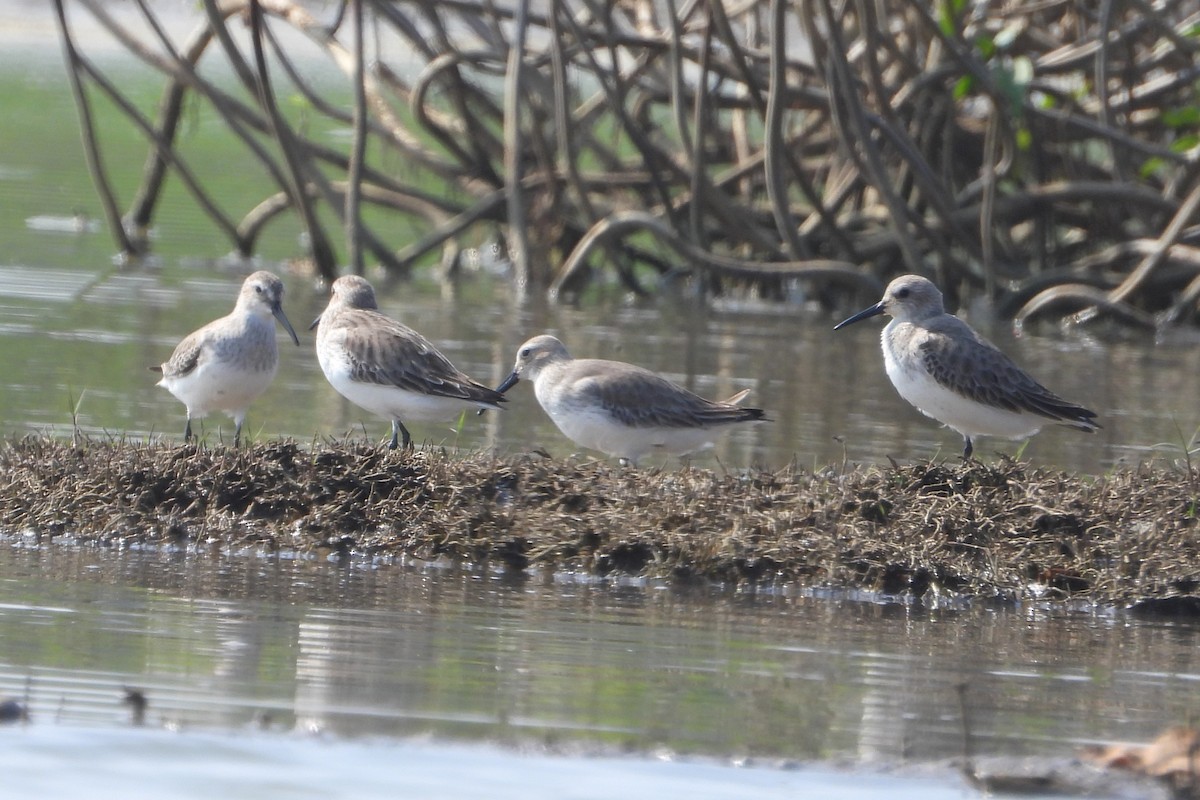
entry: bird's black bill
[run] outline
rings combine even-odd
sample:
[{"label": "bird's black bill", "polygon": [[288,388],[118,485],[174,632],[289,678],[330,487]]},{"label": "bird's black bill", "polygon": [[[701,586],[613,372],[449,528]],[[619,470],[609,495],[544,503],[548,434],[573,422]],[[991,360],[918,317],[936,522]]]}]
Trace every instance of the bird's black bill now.
[{"label": "bird's black bill", "polygon": [[859,312],[844,320],[835,326],[833,330],[837,331],[842,328],[868,318],[883,314],[885,310],[883,302],[880,302]]},{"label": "bird's black bill", "polygon": [[277,306],[271,310],[275,317],[282,325],[289,334],[298,347],[300,343],[297,334],[281,308]]},{"label": "bird's black bill", "polygon": [[519,375],[515,370],[497,387],[495,391],[502,394],[512,387],[520,380]]},{"label": "bird's black bill", "polygon": [[308,330],[313,330],[318,327],[321,320],[321,316],[319,314],[308,327]]}]

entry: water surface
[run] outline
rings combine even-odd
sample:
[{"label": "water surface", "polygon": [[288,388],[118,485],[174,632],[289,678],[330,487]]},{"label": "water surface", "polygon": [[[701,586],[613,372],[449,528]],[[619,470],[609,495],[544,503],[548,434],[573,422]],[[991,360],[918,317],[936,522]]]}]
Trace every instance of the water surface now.
[{"label": "water surface", "polygon": [[[33,723],[7,732],[5,772],[36,784],[45,775],[25,764],[26,756],[62,746],[61,758],[90,742],[96,762],[132,746],[164,749],[167,774],[186,773],[205,759],[256,772],[270,763],[309,759],[320,747],[348,748],[350,764],[369,765],[381,748],[421,762],[414,743],[435,747],[425,780],[460,786],[444,766],[466,744],[471,767],[505,763],[509,784],[520,785],[519,752],[584,783],[612,757],[649,781],[657,773],[645,754],[707,769],[749,758],[764,770],[745,780],[812,789],[807,771],[778,773],[778,765],[842,762],[871,766],[921,763],[956,756],[963,746],[959,685],[966,685],[967,725],[976,754],[1072,756],[1086,742],[1151,739],[1164,725],[1195,716],[1200,627],[1132,622],[1119,613],[1043,608],[940,607],[787,592],[735,592],[547,576],[524,579],[429,566],[200,553],[118,552],[72,547],[26,548],[7,543],[0,550],[0,696],[29,698]],[[150,701],[145,727],[177,731],[176,737],[140,743],[122,699],[127,686],[142,690]],[[700,782],[701,773],[682,770],[680,780]],[[943,774],[941,787],[958,784]]]},{"label": "water surface", "polygon": [[[0,762],[8,790],[29,797],[85,796],[93,800],[122,800],[146,795],[165,800],[180,798],[346,798],[350,800],[403,797],[508,800],[608,800],[615,796],[637,798],[686,797],[692,800],[735,800],[748,797],[784,800],[818,795],[829,800],[856,800],[868,796],[930,800],[960,800],[969,795],[947,778],[860,773],[817,767],[788,771],[765,768],[737,768],[706,761],[681,762],[633,757],[559,756],[442,742],[357,740],[252,734],[227,735],[193,732],[177,735],[139,729],[30,729],[0,733]],[[78,779],[65,775],[61,768],[65,759]]]},{"label": "water surface", "polygon": [[[155,260],[136,269],[117,269],[79,143],[76,118],[45,5],[10,1],[0,5],[14,40],[10,57],[0,62],[0,91],[7,113],[0,134],[0,239],[0,371],[0,434],[81,432],[135,438],[182,434],[183,409],[146,368],[164,361],[184,334],[229,311],[247,270],[265,266],[283,274],[287,287],[285,310],[300,329],[322,310],[327,296],[289,263],[304,254],[294,220],[283,218],[261,240],[261,261],[233,266],[221,260],[230,248],[174,182],[169,183],[154,229]],[[737,429],[699,464],[732,468],[824,465],[844,460],[870,463],[958,455],[962,440],[900,401],[884,375],[878,343],[879,319],[833,334],[833,323],[876,298],[847,299],[839,311],[818,310],[805,302],[811,287],[796,283],[787,302],[725,301],[706,306],[667,293],[654,302],[631,303],[616,290],[599,291],[578,309],[516,300],[504,275],[476,274],[451,287],[440,287],[423,267],[412,282],[387,282],[375,276],[383,310],[422,332],[475,379],[495,386],[508,373],[518,345],[535,333],[554,332],[579,356],[614,358],[646,365],[706,396],[723,397],[750,388],[749,403],[766,409],[773,422]],[[1021,364],[1059,393],[1098,411],[1103,429],[1092,435],[1051,427],[1031,441],[1023,455],[1038,464],[1098,473],[1124,462],[1177,457],[1200,425],[1200,349],[1190,340],[1157,344],[1146,337],[1105,340],[1038,327],[1020,340],[978,311],[970,318]],[[351,433],[383,440],[388,426],[341,400],[322,378],[308,333],[297,349],[281,333],[282,363],[275,386],[250,409],[246,430],[256,438],[294,437],[302,441]],[[524,452],[537,448],[561,457],[577,452],[539,410],[528,385],[517,385],[505,413],[412,428],[416,440],[442,446]],[[245,213],[264,192],[262,170],[225,135],[220,120],[198,108],[189,120],[180,145],[189,161],[204,166],[204,184],[236,214]],[[106,162],[121,197],[127,202],[141,172],[147,145],[97,102]],[[157,103],[161,85],[93,31],[88,46],[149,114]],[[984,457],[1019,451],[1021,444],[985,438],[976,450]],[[231,436],[230,420],[214,414],[204,427],[212,443]],[[486,249],[485,231],[473,231],[461,245]],[[315,59],[304,64],[317,80],[331,68]],[[324,133],[333,142],[343,131]]]}]

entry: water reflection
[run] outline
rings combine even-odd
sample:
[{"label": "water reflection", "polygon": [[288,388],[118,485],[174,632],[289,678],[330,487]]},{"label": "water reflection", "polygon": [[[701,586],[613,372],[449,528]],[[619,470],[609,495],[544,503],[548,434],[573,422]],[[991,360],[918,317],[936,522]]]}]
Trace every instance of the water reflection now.
[{"label": "water reflection", "polygon": [[0,640],[4,641],[0,696],[22,697],[29,677],[34,722],[115,723],[129,713],[119,703],[124,685],[143,688],[150,699],[149,721],[193,728],[256,726],[321,730],[349,736],[433,734],[489,741],[642,751],[663,747],[680,752],[798,758],[936,759],[962,751],[960,684],[967,685],[966,706],[976,752],[1068,755],[1084,741],[1147,739],[1192,711],[1199,673],[1196,627],[1128,622],[1120,614],[910,606],[772,593],[744,594],[556,580],[517,581],[444,569],[238,557],[4,547],[0,557]]}]

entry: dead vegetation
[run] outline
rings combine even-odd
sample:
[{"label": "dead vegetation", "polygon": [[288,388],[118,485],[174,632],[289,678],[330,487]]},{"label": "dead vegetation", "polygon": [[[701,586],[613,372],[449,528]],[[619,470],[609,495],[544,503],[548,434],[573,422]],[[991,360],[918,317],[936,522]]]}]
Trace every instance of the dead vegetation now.
[{"label": "dead vegetation", "polygon": [[1181,603],[1200,583],[1199,490],[1195,474],[1166,465],[1129,468],[1101,477],[1077,477],[1006,460],[995,464],[946,462],[811,472],[795,468],[727,474],[684,467],[669,471],[633,470],[601,462],[551,460],[533,456],[449,455],[439,451],[389,452],[367,444],[340,442],[307,447],[285,441],[234,449],[103,442],[71,443],[30,437],[0,447],[0,529],[9,537],[107,545],[211,546],[455,561],[514,569],[640,575],[677,579],[865,588],[890,594],[943,594],[1003,599],[1080,597],[1101,602],[1135,601],[1143,613],[1185,613],[1196,604]]},{"label": "dead vegetation", "polygon": [[1157,779],[1171,791],[1171,797],[1181,800],[1192,800],[1200,796],[1200,731],[1190,727],[1174,726],[1167,729],[1150,744],[1129,744],[1093,745],[1084,748],[1081,754],[1085,760],[1111,770],[1120,770]]}]

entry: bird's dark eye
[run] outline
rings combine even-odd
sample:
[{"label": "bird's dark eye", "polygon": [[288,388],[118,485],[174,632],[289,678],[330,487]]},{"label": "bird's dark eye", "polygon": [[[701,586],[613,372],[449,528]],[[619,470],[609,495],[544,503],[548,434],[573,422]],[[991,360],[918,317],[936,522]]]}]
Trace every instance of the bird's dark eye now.
[{"label": "bird's dark eye", "polygon": [[264,288],[260,285],[256,285],[255,287],[255,291],[260,294],[264,293]]},{"label": "bird's dark eye", "polygon": [[910,288],[900,288],[896,294],[898,298],[903,299],[907,298],[910,294]]},{"label": "bird's dark eye", "polygon": [[531,353],[531,348],[523,348],[519,354],[521,358],[526,358],[530,357]]}]

